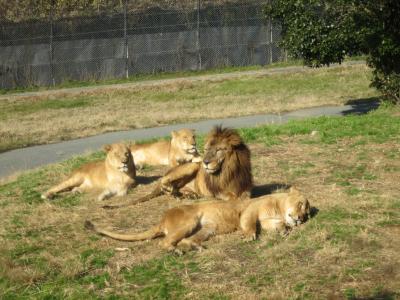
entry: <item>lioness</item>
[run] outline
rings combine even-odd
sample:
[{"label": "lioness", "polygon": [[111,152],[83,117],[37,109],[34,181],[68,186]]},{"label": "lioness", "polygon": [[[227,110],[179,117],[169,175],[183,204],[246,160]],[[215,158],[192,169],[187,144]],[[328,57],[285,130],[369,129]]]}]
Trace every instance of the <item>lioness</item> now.
[{"label": "lioness", "polygon": [[72,190],[74,192],[81,192],[92,189],[97,189],[102,190],[101,194],[98,196],[98,200],[102,200],[116,195],[121,196],[126,195],[128,188],[135,184],[136,171],[133,159],[128,147],[123,144],[113,144],[104,146],[103,148],[107,153],[105,161],[100,161],[88,163],[84,165],[77,170],[73,172],[69,178],[58,185],[52,188],[42,195],[42,199],[49,199],[53,198],[55,194],[63,191]]},{"label": "lioness", "polygon": [[201,160],[197,151],[194,131],[190,129],[182,129],[180,130],[171,132],[172,139],[169,141],[159,141],[154,143],[130,145],[130,149],[135,162],[136,167],[142,168],[144,164],[153,165],[168,165],[173,167],[183,163],[190,162],[194,159],[200,161]]},{"label": "lioness", "polygon": [[97,226],[89,221],[85,221],[85,227],[102,235],[110,237],[114,239],[126,241],[135,241],[151,239],[164,236],[165,237],[160,244],[162,248],[169,251],[174,250],[176,247],[185,249],[197,249],[201,248],[201,243],[213,235],[230,233],[235,231],[241,227],[247,237],[255,238],[255,231],[257,219],[261,222],[263,228],[268,229],[277,228],[276,224],[282,223],[287,227],[292,227],[298,225],[305,220],[308,213],[309,203],[299,192],[293,190],[289,193],[283,193],[266,196],[259,200],[253,199],[226,201],[213,201],[196,203],[191,205],[185,205],[169,209],[164,214],[159,224],[144,232],[133,234],[121,234],[108,231]]},{"label": "lioness", "polygon": [[255,199],[251,203],[244,211],[240,220],[240,226],[247,240],[255,240],[257,232],[257,224],[259,223],[262,229],[271,231],[274,230],[284,232],[293,227],[305,222],[310,213],[310,205],[308,201],[298,190],[291,188],[289,193],[277,193],[265,196]]},{"label": "lioness", "polygon": [[250,155],[250,151],[244,143],[236,130],[217,126],[207,135],[204,150],[204,154],[202,164],[190,163],[179,166],[169,171],[161,180],[161,186],[163,190],[174,193],[181,189],[184,192],[194,193],[200,196],[204,196],[213,197],[224,200],[229,200],[239,198],[245,198],[250,195],[250,191],[253,185],[252,180]]},{"label": "lioness", "polygon": [[203,196],[212,197],[224,200],[230,200],[238,198],[244,199],[250,196],[250,191],[253,185],[252,179],[250,155],[250,151],[236,131],[232,129],[216,126],[208,135],[205,142],[204,155],[202,163],[186,163],[175,167],[169,170],[161,179],[160,183],[150,194],[138,199],[135,199],[124,204],[103,206],[104,208],[111,209],[135,204],[149,200],[166,192],[173,194],[177,194],[180,192],[197,196]]}]

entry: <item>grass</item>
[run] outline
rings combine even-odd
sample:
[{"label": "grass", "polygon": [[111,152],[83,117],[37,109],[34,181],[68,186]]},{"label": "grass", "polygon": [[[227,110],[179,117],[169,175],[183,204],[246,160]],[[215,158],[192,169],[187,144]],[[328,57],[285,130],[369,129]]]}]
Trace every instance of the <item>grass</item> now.
[{"label": "grass", "polygon": [[[242,133],[249,142],[263,142],[266,144],[273,144],[280,143],[282,136],[305,136],[302,143],[329,144],[335,144],[339,139],[346,138],[352,138],[356,144],[360,145],[364,143],[372,142],[379,143],[398,136],[400,129],[399,119],[397,116],[389,115],[383,110],[381,110],[364,116],[351,115],[345,118],[339,117],[325,117],[313,118],[300,121],[290,121],[286,124],[282,125],[273,125],[266,127],[247,129],[242,129]],[[385,154],[390,158],[395,158],[399,154],[394,149],[391,153]],[[316,136],[311,136],[312,131],[316,133]],[[341,130],[336,130],[339,126]]]},{"label": "grass", "polygon": [[65,91],[29,97],[11,97],[3,99],[0,103],[0,152],[31,145],[55,142],[113,131],[156,126],[207,119],[249,115],[259,113],[276,113],[308,107],[326,105],[340,105],[359,99],[376,99],[377,92],[369,87],[370,69],[363,65],[353,65],[313,70],[309,69],[285,74],[263,75],[243,75],[239,77],[223,77],[211,74],[205,80],[197,80],[189,78],[154,84],[145,84],[122,89],[112,86],[73,93]]},{"label": "grass", "polygon": [[[51,90],[68,88],[91,87],[108,85],[129,83],[133,83],[152,80],[172,79],[190,77],[194,76],[207,75],[236,72],[241,71],[249,71],[274,68],[292,66],[299,66],[303,64],[298,60],[291,60],[287,62],[278,62],[264,66],[258,65],[234,67],[228,67],[208,69],[209,70],[170,72],[166,72],[151,74],[139,74],[125,78],[108,79],[96,81],[95,80],[89,81],[76,81],[72,80],[63,82],[54,86],[45,87],[33,86],[10,89],[0,89],[0,95],[6,95],[10,94],[30,92]],[[365,60],[365,57],[353,57],[351,61]]]},{"label": "grass", "polygon": [[[257,187],[265,192],[281,185],[294,185],[306,194],[313,207],[313,217],[306,223],[292,231],[287,237],[262,233],[258,242],[244,243],[239,232],[215,237],[205,243],[206,250],[177,256],[160,251],[157,241],[128,243],[100,237],[83,229],[84,219],[92,219],[113,230],[134,231],[143,230],[154,224],[168,207],[182,204],[171,198],[162,196],[134,207],[110,211],[102,210],[92,194],[72,196],[65,193],[52,202],[40,200],[40,193],[83,163],[105,157],[99,152],[23,174],[16,180],[0,186],[0,299],[11,299],[239,299],[265,298],[280,299],[395,299],[399,297],[400,241],[396,238],[400,232],[400,207],[398,179],[400,175],[399,149],[400,107],[388,106],[362,116],[348,116],[343,118],[325,117],[310,120],[294,121],[282,126],[266,126],[240,130],[242,135],[251,148],[254,179]],[[137,197],[149,192],[155,185],[155,181],[141,184],[129,192],[128,198]],[[157,176],[167,171],[162,166],[140,170],[139,176]]]}]

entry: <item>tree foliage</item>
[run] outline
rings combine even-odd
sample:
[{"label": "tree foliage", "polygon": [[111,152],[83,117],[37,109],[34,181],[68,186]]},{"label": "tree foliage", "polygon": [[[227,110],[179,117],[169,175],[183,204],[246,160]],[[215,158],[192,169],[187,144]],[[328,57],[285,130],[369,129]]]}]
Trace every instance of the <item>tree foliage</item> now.
[{"label": "tree foliage", "polygon": [[282,46],[287,49],[292,56],[304,59],[305,64],[316,67],[333,63],[341,63],[346,55],[366,54],[368,58],[368,63],[373,69],[373,77],[372,84],[392,100],[400,102],[400,1],[395,0],[272,0],[266,9],[266,14],[281,23],[283,37]]},{"label": "tree foliage", "polygon": [[[49,19],[51,7],[53,7],[53,14],[55,18],[82,16],[92,15],[102,13],[110,14],[115,13],[122,12],[124,6],[126,1],[128,12],[143,11],[150,8],[175,9],[193,9],[197,7],[197,0],[4,0],[0,0],[0,22],[19,22],[34,19]],[[233,4],[238,5],[243,2],[239,0],[201,0],[202,7],[209,5],[216,5]],[[258,2],[255,0],[248,0],[245,2]]]}]

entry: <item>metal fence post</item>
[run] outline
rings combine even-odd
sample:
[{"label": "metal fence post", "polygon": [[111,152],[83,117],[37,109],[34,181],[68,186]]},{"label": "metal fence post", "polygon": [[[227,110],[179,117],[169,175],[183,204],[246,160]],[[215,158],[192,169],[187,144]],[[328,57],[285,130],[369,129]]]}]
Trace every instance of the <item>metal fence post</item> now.
[{"label": "metal fence post", "polygon": [[129,78],[129,49],[128,44],[127,25],[127,1],[129,0],[125,0],[124,3],[124,43],[125,69],[125,77],[128,78]]},{"label": "metal fence post", "polygon": [[272,19],[273,18],[269,17],[269,35],[270,39],[269,43],[270,49],[270,56],[269,61],[270,59],[270,64],[274,63],[273,62],[273,24]]},{"label": "metal fence post", "polygon": [[54,55],[53,36],[54,14],[54,8],[55,0],[52,0],[51,2],[50,13],[50,35],[49,48],[50,70],[50,74],[53,87],[54,85],[55,87],[54,68],[54,63],[53,65]]},{"label": "metal fence post", "polygon": [[197,19],[196,38],[196,42],[197,60],[197,69],[200,70],[202,69],[202,61],[200,49],[200,14],[201,4],[201,0],[197,0]]}]

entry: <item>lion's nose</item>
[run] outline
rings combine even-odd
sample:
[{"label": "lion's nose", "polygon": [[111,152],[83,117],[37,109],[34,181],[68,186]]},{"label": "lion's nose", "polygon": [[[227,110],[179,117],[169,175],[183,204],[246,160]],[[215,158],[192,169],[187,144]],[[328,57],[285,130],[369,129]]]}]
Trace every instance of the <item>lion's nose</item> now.
[{"label": "lion's nose", "polygon": [[206,166],[207,165],[211,162],[207,159],[204,159],[203,162]]}]

